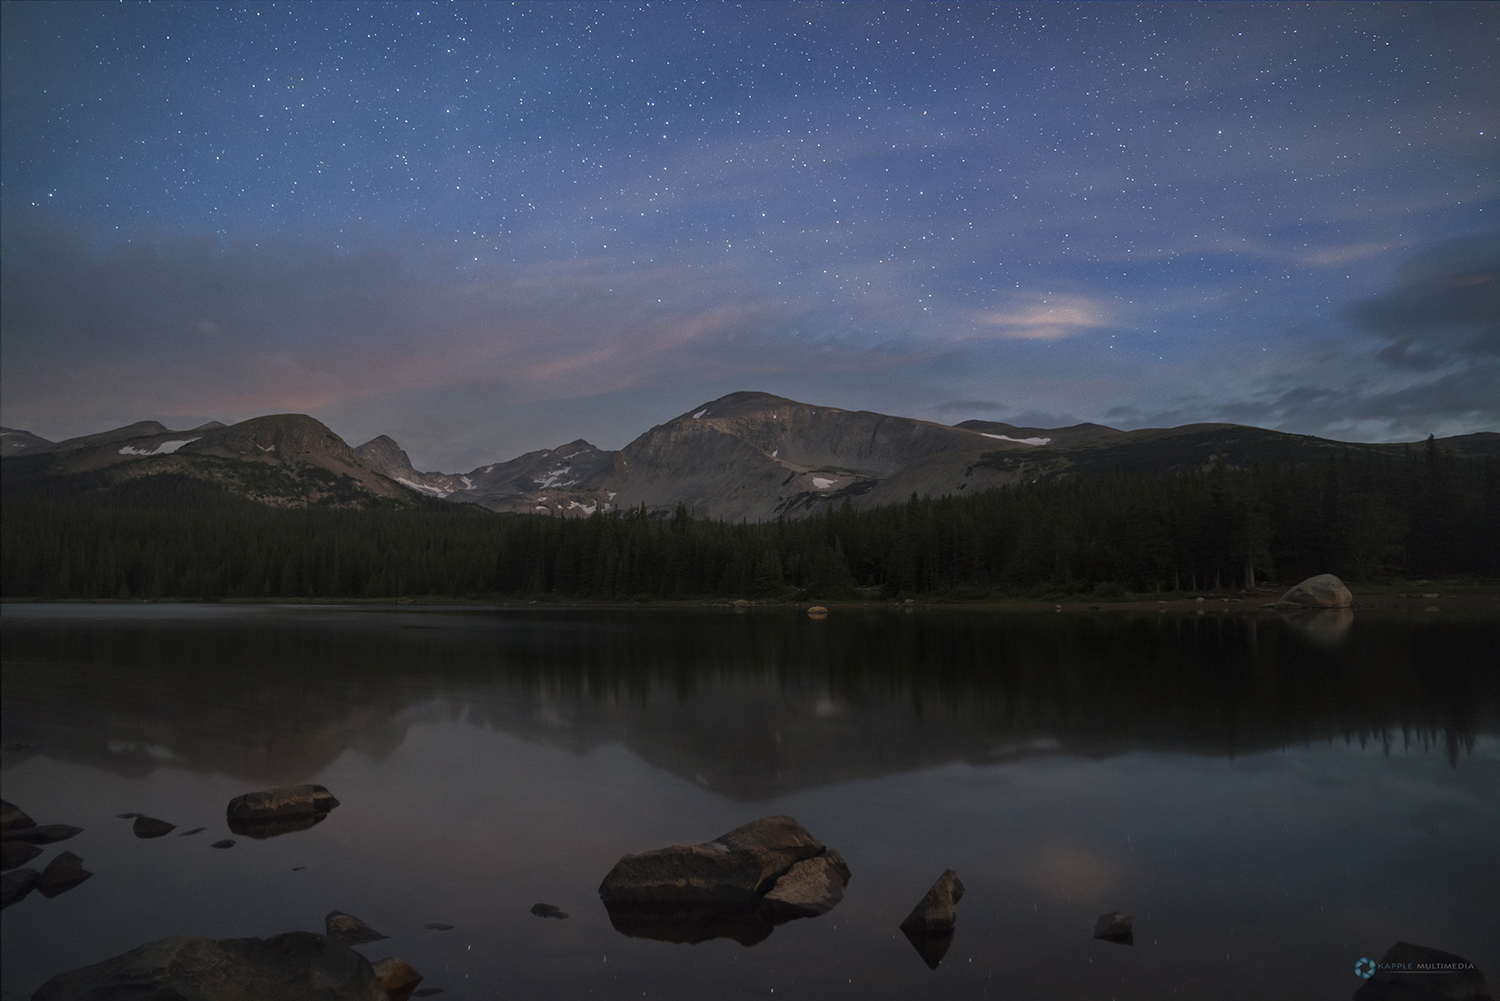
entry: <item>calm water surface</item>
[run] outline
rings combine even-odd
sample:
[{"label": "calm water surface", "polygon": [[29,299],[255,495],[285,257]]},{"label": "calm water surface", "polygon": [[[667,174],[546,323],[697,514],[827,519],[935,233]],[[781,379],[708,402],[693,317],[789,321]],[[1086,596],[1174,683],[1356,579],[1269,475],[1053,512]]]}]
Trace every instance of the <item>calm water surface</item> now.
[{"label": "calm water surface", "polygon": [[[1500,624],[1354,615],[1302,622],[1217,616],[1047,615],[837,609],[823,622],[789,611],[380,610],[291,607],[5,605],[3,612],[3,795],[39,821],[85,828],[32,863],[71,849],[96,876],[51,901],[34,893],[3,914],[3,998],[25,998],[49,976],[175,933],[234,938],[321,929],[325,912],[346,910],[392,937],[358,949],[372,959],[401,955],[447,998],[1165,998],[1346,998],[1358,987],[1352,964],[1403,939],[1459,953],[1499,980]],[[784,924],[752,948],[724,939],[686,946],[617,933],[595,891],[620,854],[709,839],[756,817],[788,812],[846,857],[854,878],[831,914]],[[252,789],[302,782],[324,783],[343,803],[317,827],[261,841],[230,835],[223,812],[230,798]],[[951,950],[931,971],[896,926],[945,867],[967,885]],[[1135,913],[1134,946],[1092,940],[1094,918],[1120,908]],[[202,834],[136,840],[124,812],[146,813]],[[561,922],[528,913],[540,901],[569,912]]]}]

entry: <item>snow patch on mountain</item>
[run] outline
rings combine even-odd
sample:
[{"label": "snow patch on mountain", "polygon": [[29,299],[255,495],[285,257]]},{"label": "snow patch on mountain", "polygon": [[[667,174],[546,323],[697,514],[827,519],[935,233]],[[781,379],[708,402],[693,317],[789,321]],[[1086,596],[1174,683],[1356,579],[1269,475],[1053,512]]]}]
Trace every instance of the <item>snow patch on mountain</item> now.
[{"label": "snow patch on mountain", "polygon": [[983,436],[990,438],[1035,446],[1047,445],[1052,440],[1049,438],[1034,437],[1028,438],[1014,438],[999,434],[980,432]]},{"label": "snow patch on mountain", "polygon": [[125,455],[145,456],[171,454],[190,442],[200,440],[196,437],[187,439],[162,442],[153,449],[136,448],[128,445],[121,448],[118,454]]}]

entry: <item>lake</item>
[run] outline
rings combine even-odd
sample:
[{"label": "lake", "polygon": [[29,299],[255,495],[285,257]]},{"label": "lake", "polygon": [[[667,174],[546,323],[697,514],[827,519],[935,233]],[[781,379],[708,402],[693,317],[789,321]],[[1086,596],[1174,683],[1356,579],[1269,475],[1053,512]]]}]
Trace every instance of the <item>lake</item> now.
[{"label": "lake", "polygon": [[[322,929],[327,911],[351,912],[391,938],[356,948],[371,959],[400,955],[445,999],[488,998],[1348,998],[1360,985],[1352,967],[1402,939],[1460,954],[1499,980],[1500,621],[1355,612],[1307,618],[1110,612],[1040,615],[965,609],[839,608],[817,621],[794,609],[627,609],[7,604],[3,608],[3,796],[38,821],[84,828],[29,865],[70,849],[95,876],[52,900],[34,892],[3,913],[3,998],[25,998],[50,976],[173,934],[240,937]],[[726,938],[685,945],[617,932],[596,891],[621,854],[704,841],[767,814],[790,814],[845,858],[853,874],[840,904],[824,916],[788,922],[751,947]],[[325,784],[342,803],[318,826],[260,841],[226,828],[227,801],[250,790],[307,782]],[[933,970],[896,927],[947,867],[966,885],[951,946]],[[1133,946],[1093,939],[1094,919],[1116,909],[1134,913]],[[165,838],[137,839],[123,813],[141,813],[179,825]],[[532,915],[537,902],[561,908],[565,921]]]}]

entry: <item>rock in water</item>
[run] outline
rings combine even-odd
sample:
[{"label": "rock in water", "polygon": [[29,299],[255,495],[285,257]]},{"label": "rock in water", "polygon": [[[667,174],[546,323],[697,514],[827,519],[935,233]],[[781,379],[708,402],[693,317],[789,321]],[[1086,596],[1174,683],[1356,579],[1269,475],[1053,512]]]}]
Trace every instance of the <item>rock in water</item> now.
[{"label": "rock in water", "polygon": [[381,989],[385,991],[391,1001],[406,1001],[422,979],[421,975],[407,963],[396,957],[389,957],[373,963],[373,969],[378,978]]},{"label": "rock in water", "polygon": [[132,826],[133,834],[140,839],[148,839],[161,837],[169,833],[176,828],[177,825],[143,815],[136,818]]},{"label": "rock in water", "polygon": [[82,832],[82,829],[70,825],[54,824],[52,825],[31,826],[5,831],[2,840],[35,844],[49,844],[69,839]]},{"label": "rock in water", "polygon": [[848,866],[836,850],[829,849],[824,854],[798,862],[776,880],[775,884],[762,900],[761,908],[772,913],[792,917],[811,917],[831,911],[841,900],[843,890],[850,878]]},{"label": "rock in water", "polygon": [[235,845],[235,841],[231,839],[223,839],[213,843],[209,847],[216,849],[225,849],[233,847]]},{"label": "rock in water", "polygon": [[35,821],[8,801],[0,800],[0,832],[9,833],[14,830],[36,826]]},{"label": "rock in water", "polygon": [[1352,594],[1337,576],[1330,574],[1322,574],[1307,579],[1287,591],[1275,605],[1279,608],[1348,608],[1353,600]]},{"label": "rock in water", "polygon": [[932,932],[917,932],[902,928],[903,933],[916,950],[923,961],[930,969],[936,970],[949,950],[954,939],[954,931],[951,927],[944,931]]},{"label": "rock in water", "polygon": [[28,843],[16,841],[0,842],[0,871],[9,871],[25,864],[42,853],[42,849]]},{"label": "rock in water", "polygon": [[322,821],[339,803],[326,788],[320,785],[306,784],[248,793],[231,800],[225,812],[231,832],[257,838],[266,838],[308,828]]},{"label": "rock in water", "polygon": [[375,930],[356,917],[337,911],[331,911],[325,918],[325,925],[328,937],[348,945],[361,944],[384,939],[390,937]]},{"label": "rock in water", "polygon": [[1093,934],[1095,938],[1133,946],[1133,915],[1128,912],[1112,912],[1100,916],[1096,921]]},{"label": "rock in water", "polygon": [[74,888],[91,877],[93,873],[82,868],[82,858],[70,852],[64,851],[54,858],[37,879],[36,890],[51,899]]},{"label": "rock in water", "polygon": [[349,947],[308,932],[291,932],[263,940],[254,938],[214,940],[193,936],[176,936],[148,944],[102,962],[53,977],[33,994],[34,1001],[92,1001],[127,997],[216,1001],[257,1001],[274,998],[278,1001],[384,1001],[386,996],[370,963]]},{"label": "rock in water", "polygon": [[557,907],[553,905],[544,903],[536,903],[529,911],[534,915],[546,918],[566,919],[569,915],[562,911]]},{"label": "rock in water", "polygon": [[1388,949],[1377,965],[1374,974],[1353,995],[1353,1001],[1479,1001],[1496,1001],[1481,972],[1463,957],[1440,950],[1404,942],[1398,942]]},{"label": "rock in water", "polygon": [[598,889],[604,902],[644,902],[693,901],[748,905],[754,903],[778,878],[800,860],[822,853],[825,847],[789,816],[777,815],[754,821],[704,844],[671,847],[622,857]]},{"label": "rock in water", "polygon": [[826,912],[838,903],[849,877],[847,865],[791,817],[776,814],[741,826],[709,842],[623,856],[598,889],[615,928],[623,934],[681,943],[694,943],[725,936],[749,946],[769,936],[777,924]]},{"label": "rock in water", "polygon": [[903,930],[920,933],[930,933],[952,930],[956,921],[955,905],[962,899],[964,887],[954,871],[949,869],[942,874],[900,926]]},{"label": "rock in water", "polygon": [[23,899],[35,886],[40,874],[34,869],[27,868],[5,873],[0,879],[0,911]]}]

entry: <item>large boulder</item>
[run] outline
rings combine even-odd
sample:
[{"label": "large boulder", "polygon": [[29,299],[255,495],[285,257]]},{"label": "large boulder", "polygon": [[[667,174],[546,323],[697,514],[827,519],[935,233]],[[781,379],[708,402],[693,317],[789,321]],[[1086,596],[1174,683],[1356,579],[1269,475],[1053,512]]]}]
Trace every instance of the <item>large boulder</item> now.
[{"label": "large boulder", "polygon": [[821,854],[827,849],[790,816],[774,815],[746,824],[706,843],[672,847],[623,856],[600,885],[599,894],[605,902],[643,902],[694,901],[749,905],[765,894],[780,876],[801,860]]},{"label": "large boulder", "polygon": [[232,832],[261,839],[308,828],[322,821],[339,802],[324,786],[312,784],[305,784],[247,793],[231,800],[226,811],[226,819]]},{"label": "large boulder", "polygon": [[176,936],[151,943],[99,963],[57,975],[38,988],[32,1001],[103,1001],[124,998],[159,999],[163,1001],[263,1001],[272,997],[281,1001],[387,1001],[372,964],[349,947],[308,932],[292,932],[265,939],[254,938],[211,940],[195,936]]},{"label": "large boulder", "polygon": [[627,935],[676,942],[698,942],[725,936],[749,946],[767,937],[778,923],[825,913],[839,902],[850,871],[837,852],[829,850],[791,817],[776,814],[741,826],[709,842],[622,856],[598,889],[616,929]]},{"label": "large boulder", "polygon": [[1330,574],[1322,574],[1308,578],[1287,591],[1276,603],[1277,608],[1346,608],[1352,605],[1353,595],[1337,576]]},{"label": "large boulder", "polygon": [[1471,963],[1460,956],[1437,949],[1404,942],[1398,942],[1388,949],[1375,968],[1373,975],[1353,994],[1353,1001],[1496,1001],[1481,972]]}]

